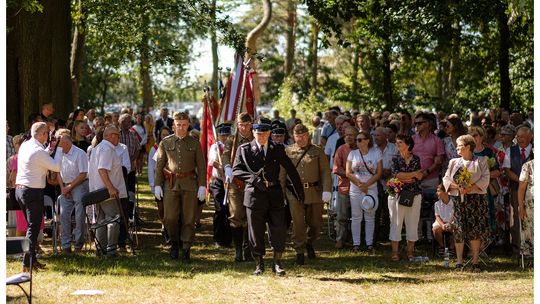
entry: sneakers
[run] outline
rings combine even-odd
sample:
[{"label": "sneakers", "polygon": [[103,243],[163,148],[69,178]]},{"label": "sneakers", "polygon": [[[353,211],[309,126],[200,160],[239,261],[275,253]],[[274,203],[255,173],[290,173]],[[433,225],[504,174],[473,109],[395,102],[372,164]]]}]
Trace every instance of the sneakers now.
[{"label": "sneakers", "polygon": [[355,253],[359,253],[360,251],[360,246],[356,245],[354,245],[352,249],[352,252]]}]

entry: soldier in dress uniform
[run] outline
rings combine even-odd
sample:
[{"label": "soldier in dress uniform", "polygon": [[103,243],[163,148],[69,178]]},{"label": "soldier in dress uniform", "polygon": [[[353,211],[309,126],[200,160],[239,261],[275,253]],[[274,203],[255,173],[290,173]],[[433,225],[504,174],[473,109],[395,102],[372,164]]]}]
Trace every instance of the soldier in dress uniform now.
[{"label": "soldier in dress uniform", "polygon": [[[299,124],[294,127],[294,138],[295,144],[287,147],[286,152],[300,175],[305,194],[305,198],[303,202],[298,200],[288,188],[286,191],[286,196],[292,217],[293,227],[293,232],[292,236],[293,246],[296,251],[296,262],[299,266],[304,264],[305,251],[307,250],[308,258],[314,259],[316,256],[313,244],[318,238],[322,230],[324,202],[329,202],[331,198],[331,190],[332,186],[329,163],[327,157],[322,148],[311,144],[308,130],[306,126]],[[284,181],[285,179],[282,173],[280,180]]]},{"label": "soldier in dress uniform", "polygon": [[285,275],[285,271],[282,267],[281,262],[282,254],[285,248],[286,229],[285,218],[285,208],[282,188],[279,182],[280,168],[283,167],[292,182],[292,186],[301,202],[304,198],[304,191],[302,187],[300,177],[293,164],[287,156],[283,145],[277,145],[270,141],[270,120],[261,117],[253,127],[254,140],[239,147],[237,151],[234,163],[234,176],[246,182],[244,202],[246,210],[248,225],[249,244],[253,257],[256,261],[256,269],[253,274],[258,276],[264,272],[263,256],[265,255],[265,231],[268,224],[270,242],[274,252],[274,257],[272,270],[279,276]]},{"label": "soldier in dress uniform", "polygon": [[225,180],[225,187],[228,188],[229,221],[232,228],[232,235],[235,246],[235,262],[240,262],[252,259],[248,244],[246,210],[243,204],[244,196],[244,181],[234,177],[232,168],[234,159],[231,159],[232,152],[237,150],[240,145],[253,141],[252,126],[252,119],[249,113],[243,112],[238,115],[236,121],[238,136],[235,143],[234,136],[230,136],[226,141],[222,156],[222,163],[224,168]]},{"label": "soldier in dress uniform", "polygon": [[229,205],[224,203],[225,190],[224,185],[223,169],[220,157],[224,148],[224,143],[230,135],[231,131],[230,125],[224,123],[217,126],[216,127],[218,137],[218,141],[213,144],[209,149],[208,158],[208,166],[212,168],[212,180],[209,186],[209,191],[213,197],[215,210],[213,218],[213,239],[217,247],[230,247],[232,239],[232,234],[229,219]]},{"label": "soldier in dress uniform", "polygon": [[189,122],[189,116],[185,113],[181,112],[174,115],[174,134],[163,139],[158,146],[155,179],[155,197],[160,200],[163,195],[164,218],[163,220],[171,241],[170,255],[172,259],[179,259],[179,244],[182,240],[182,261],[190,261],[190,248],[193,242],[195,234],[195,214],[197,207],[197,199],[204,200],[206,192],[206,167],[200,142],[188,134]]}]

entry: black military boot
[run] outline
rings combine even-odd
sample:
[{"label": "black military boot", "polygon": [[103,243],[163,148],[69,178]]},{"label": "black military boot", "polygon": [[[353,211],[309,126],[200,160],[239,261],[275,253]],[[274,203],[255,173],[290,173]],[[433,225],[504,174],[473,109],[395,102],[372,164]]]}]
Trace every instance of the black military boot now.
[{"label": "black military boot", "polygon": [[313,247],[313,245],[309,244],[306,245],[307,255],[309,259],[315,259],[316,257],[315,251]]},{"label": "black military boot", "polygon": [[179,247],[177,242],[175,242],[171,241],[170,254],[171,259],[178,259],[179,257]]},{"label": "black military boot", "polygon": [[253,271],[253,275],[257,275],[255,276],[262,275],[264,272],[264,261],[263,256],[254,256],[253,258],[256,262],[256,268],[254,272]]},{"label": "black military boot", "polygon": [[189,248],[187,249],[182,249],[182,261],[187,263],[190,262],[190,250]]},{"label": "black military boot", "polygon": [[244,261],[253,261],[253,257],[249,246],[249,242],[247,228],[243,228],[243,253]]},{"label": "black military boot", "polygon": [[305,263],[305,257],[304,253],[297,253],[296,255],[296,259],[295,263],[298,265],[304,265]]},{"label": "black military boot", "polygon": [[235,256],[234,261],[237,262],[242,262],[243,260],[242,252],[243,250],[243,228],[239,227],[241,228],[233,228],[233,239],[235,246]]},{"label": "black military boot", "polygon": [[273,263],[272,271],[278,276],[284,276],[286,273],[281,264],[281,260],[282,254],[281,252],[274,252]]}]

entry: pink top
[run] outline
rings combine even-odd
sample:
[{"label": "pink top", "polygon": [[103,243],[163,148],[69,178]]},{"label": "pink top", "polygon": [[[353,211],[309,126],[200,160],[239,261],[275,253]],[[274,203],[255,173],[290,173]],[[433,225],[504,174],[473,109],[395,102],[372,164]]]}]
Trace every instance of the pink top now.
[{"label": "pink top", "polygon": [[[344,171],[346,170],[346,166],[347,158],[349,154],[352,149],[350,148],[348,144],[342,144],[336,151],[332,171],[334,174],[340,169]],[[342,194],[349,194],[350,182],[347,178],[338,176],[338,192]]]},{"label": "pink top", "polygon": [[[433,165],[436,156],[445,156],[445,151],[443,143],[438,137],[431,133],[424,139],[418,134],[413,135],[412,138],[414,141],[414,147],[412,152],[420,158],[421,169],[423,170],[428,168]],[[425,180],[429,179],[438,178],[439,172],[435,170],[425,177]]]}]

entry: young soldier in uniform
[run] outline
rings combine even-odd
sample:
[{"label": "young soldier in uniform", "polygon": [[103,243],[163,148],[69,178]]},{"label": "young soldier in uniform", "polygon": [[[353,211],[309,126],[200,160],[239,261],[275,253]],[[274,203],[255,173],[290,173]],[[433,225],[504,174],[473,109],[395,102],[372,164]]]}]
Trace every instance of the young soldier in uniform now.
[{"label": "young soldier in uniform", "polygon": [[247,228],[246,211],[243,204],[244,196],[244,182],[237,178],[233,178],[233,172],[232,167],[234,159],[231,159],[232,151],[236,151],[240,145],[253,141],[252,126],[252,118],[247,112],[239,113],[236,121],[238,136],[235,143],[233,135],[226,141],[222,156],[222,163],[224,168],[225,178],[225,187],[229,189],[228,196],[229,212],[230,214],[229,219],[232,230],[232,234],[235,247],[235,262],[240,262],[252,259],[249,250],[247,234]]},{"label": "young soldier in uniform", "polygon": [[[294,144],[286,148],[286,152],[300,175],[305,194],[305,200],[302,202],[298,201],[290,190],[286,190],[286,195],[289,205],[292,217],[293,225],[293,233],[292,237],[293,245],[296,251],[296,262],[299,266],[304,264],[304,255],[307,248],[308,258],[312,259],[316,257],[313,244],[318,238],[322,229],[323,217],[323,202],[329,202],[331,198],[331,187],[332,187],[329,163],[327,158],[322,148],[311,144],[307,127],[301,124],[294,126]],[[280,180],[284,181],[284,175],[282,172]]]},{"label": "young soldier in uniform", "polygon": [[193,242],[195,233],[195,214],[197,207],[197,199],[204,200],[206,191],[205,187],[206,181],[206,166],[199,141],[188,135],[189,117],[186,113],[181,112],[174,115],[174,134],[163,139],[159,145],[157,155],[155,183],[155,197],[160,200],[163,195],[164,217],[164,223],[169,235],[171,242],[170,255],[172,259],[179,259],[179,241],[182,240],[182,261],[190,261],[190,248]]},{"label": "young soldier in uniform", "polygon": [[258,276],[264,272],[263,256],[265,255],[265,231],[268,224],[270,242],[274,252],[274,261],[272,269],[279,277],[285,275],[285,271],[282,267],[281,262],[282,254],[285,248],[286,227],[285,220],[285,208],[282,188],[279,182],[280,165],[284,168],[292,182],[293,187],[296,191],[299,201],[304,201],[304,192],[299,175],[290,159],[288,158],[282,145],[277,145],[268,140],[270,136],[270,121],[262,117],[254,126],[254,140],[239,147],[236,154],[234,165],[234,176],[246,182],[244,202],[246,209],[250,249],[256,262],[256,269],[253,274]]}]

